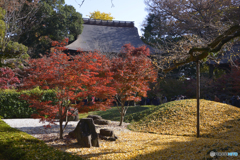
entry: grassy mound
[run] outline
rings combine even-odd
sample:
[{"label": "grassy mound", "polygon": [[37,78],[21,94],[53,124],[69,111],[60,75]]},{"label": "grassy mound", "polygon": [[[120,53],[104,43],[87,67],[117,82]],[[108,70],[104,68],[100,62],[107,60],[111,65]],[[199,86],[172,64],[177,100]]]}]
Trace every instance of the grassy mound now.
[{"label": "grassy mound", "polygon": [[48,146],[42,141],[39,140],[26,133],[20,131],[16,129],[12,128],[3,121],[0,118],[0,159],[5,160],[27,160],[40,159],[63,160],[74,159],[79,160],[83,159],[78,156],[72,155],[71,154],[60,151]]},{"label": "grassy mound", "polygon": [[[196,116],[197,109],[196,108],[196,99],[189,99],[187,100],[175,101],[164,104],[151,109],[136,113],[129,118],[129,116],[125,119],[138,121],[132,123],[128,128],[136,131],[147,132],[154,133],[172,135],[179,135],[196,136],[196,125],[197,121]],[[236,140],[240,143],[240,135],[239,137],[240,129],[240,108],[229,105],[223,103],[219,103],[212,101],[204,100],[200,100],[200,131],[201,137],[221,138],[226,139]]]}]

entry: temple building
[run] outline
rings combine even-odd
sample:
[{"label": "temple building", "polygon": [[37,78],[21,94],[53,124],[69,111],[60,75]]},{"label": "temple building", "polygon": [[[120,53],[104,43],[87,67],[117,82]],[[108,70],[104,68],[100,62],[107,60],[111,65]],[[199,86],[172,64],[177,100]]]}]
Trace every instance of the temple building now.
[{"label": "temple building", "polygon": [[138,31],[138,29],[134,26],[134,22],[130,21],[110,21],[96,20],[85,18],[84,19],[83,30],[82,32],[75,41],[68,45],[66,47],[70,53],[73,53],[79,50],[86,52],[91,51],[97,50],[103,53],[113,54],[120,53],[121,50],[123,45],[129,43],[135,47],[139,47],[143,45],[146,45],[150,50],[150,54],[154,54],[155,53],[155,49],[143,43],[139,36]]}]

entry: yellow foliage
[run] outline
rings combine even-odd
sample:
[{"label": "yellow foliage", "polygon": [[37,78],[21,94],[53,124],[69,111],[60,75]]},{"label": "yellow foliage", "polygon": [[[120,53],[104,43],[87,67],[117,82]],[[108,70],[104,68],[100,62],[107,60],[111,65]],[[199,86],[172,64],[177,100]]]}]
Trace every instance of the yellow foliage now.
[{"label": "yellow foliage", "polygon": [[[115,141],[116,142],[100,140],[100,147],[82,148],[76,144],[60,145],[58,146],[54,145],[57,149],[79,156],[85,159],[98,160],[104,159],[115,160],[131,160],[135,159],[140,160],[151,160],[156,159],[167,160],[171,159],[175,160],[185,159],[183,160],[204,159],[211,159],[209,152],[213,150],[220,152],[232,152],[239,151],[240,142],[231,141],[223,139],[205,138],[199,138],[184,136],[163,135],[146,133],[134,132],[121,132],[116,135],[120,138]],[[240,158],[238,157],[219,157],[220,160],[235,158]]]},{"label": "yellow foliage", "polygon": [[5,35],[5,28],[6,28],[4,20],[3,21],[5,14],[5,10],[0,7],[0,37],[4,37]]},{"label": "yellow foliage", "polygon": [[[133,124],[129,127],[136,131],[147,132],[151,132],[161,134],[175,135],[188,136],[196,136],[196,111],[197,113],[196,104],[196,100],[184,100],[178,101],[170,102],[170,106],[165,109],[160,109],[151,114],[141,121]],[[213,102],[215,101],[200,100],[200,133],[202,137],[221,138],[232,140],[234,139],[236,132],[240,133],[240,108],[239,108],[223,103]],[[240,139],[237,140],[240,142]]]},{"label": "yellow foliage", "polygon": [[95,12],[90,12],[90,15],[86,15],[91,19],[102,20],[109,20],[111,21],[115,18],[111,16],[111,13],[107,13],[103,12],[102,13],[99,11],[93,11]]}]

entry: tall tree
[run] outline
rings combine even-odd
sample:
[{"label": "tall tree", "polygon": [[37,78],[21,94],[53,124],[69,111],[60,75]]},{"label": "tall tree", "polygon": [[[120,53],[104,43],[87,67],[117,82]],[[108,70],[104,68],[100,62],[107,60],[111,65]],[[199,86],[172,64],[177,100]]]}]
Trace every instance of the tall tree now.
[{"label": "tall tree", "polygon": [[155,45],[161,42],[159,42],[161,38],[161,36],[159,30],[160,29],[156,29],[156,24],[158,20],[156,15],[151,13],[149,13],[146,18],[145,20],[145,24],[143,25],[144,27],[142,30],[144,34],[143,34],[141,38],[143,42],[147,44],[153,46],[157,46]]},{"label": "tall tree", "polygon": [[[4,66],[5,65],[4,61],[5,59],[17,57],[27,53],[27,47],[17,42],[14,38],[14,36],[19,34],[20,32],[21,34],[21,30],[19,30],[19,25],[27,22],[23,20],[30,18],[32,14],[34,14],[37,9],[36,4],[38,2],[34,1],[29,2],[25,0],[18,1],[16,0],[1,0],[0,3],[0,20],[1,24],[0,31],[1,29],[0,42],[0,52],[1,50],[0,59],[0,67]],[[23,8],[27,5],[31,6],[31,10],[22,12]]]},{"label": "tall tree", "polygon": [[[83,53],[77,56],[71,57],[63,52],[66,49],[62,46],[66,45],[67,41],[60,43],[54,41],[53,44],[55,48],[49,56],[44,56],[41,58],[35,59],[31,59],[29,62],[30,68],[26,69],[30,74],[24,81],[22,89],[28,89],[33,88],[38,86],[42,89],[54,89],[56,92],[56,101],[54,102],[50,101],[42,102],[40,97],[37,95],[23,95],[32,105],[29,107],[34,107],[38,110],[38,114],[31,115],[35,118],[39,118],[43,121],[47,121],[50,123],[54,123],[54,120],[57,113],[59,114],[60,136],[61,140],[63,137],[63,131],[67,124],[63,127],[63,117],[68,116],[69,107],[79,108],[77,109],[81,112],[86,112],[90,110],[98,109],[102,110],[106,109],[111,101],[112,97],[115,93],[115,89],[109,86],[112,79],[112,74],[110,71],[110,61],[103,56],[100,56],[97,52],[89,53]],[[90,95],[105,101],[95,103],[91,106],[84,106],[83,102],[78,104],[71,104],[71,102],[75,100],[82,101],[86,97]]]},{"label": "tall tree", "polygon": [[[199,106],[200,88],[200,64],[201,62],[210,58],[214,58],[228,42],[233,41],[240,36],[239,18],[233,14],[240,13],[239,4],[240,6],[240,0],[218,0],[214,1],[208,0],[193,0],[189,1],[173,0],[169,1],[165,0],[147,0],[145,1],[148,6],[149,11],[153,14],[155,13],[161,20],[161,26],[162,30],[160,30],[163,40],[165,40],[161,47],[163,53],[167,53],[165,57],[160,57],[159,66],[165,72],[169,71],[179,66],[192,62],[196,62],[197,74],[197,124],[197,137],[200,136]],[[180,37],[176,42],[175,37]]]},{"label": "tall tree", "polygon": [[[38,3],[39,9],[34,18],[40,20],[32,22],[34,26],[32,29],[18,36],[18,42],[22,43],[29,47],[30,52],[32,53],[30,56],[35,58],[45,54],[46,52],[50,52],[51,45],[51,41],[61,41],[65,38],[68,38],[70,42],[76,40],[78,35],[82,33],[82,25],[83,23],[81,14],[77,12],[73,6],[65,5],[64,0],[50,1],[43,0]],[[25,25],[20,29],[24,29],[29,27],[29,25]]]},{"label": "tall tree", "polygon": [[90,15],[86,15],[91,19],[100,20],[109,20],[111,21],[115,18],[111,16],[111,13],[107,13],[103,12],[102,13],[99,11],[93,11],[95,12],[90,12]]},{"label": "tall tree", "polygon": [[113,76],[114,80],[113,81],[113,85],[116,89],[117,95],[116,93],[115,98],[117,105],[118,109],[121,115],[120,124],[121,127],[125,115],[129,106],[125,106],[125,101],[135,101],[133,102],[141,101],[141,98],[147,96],[147,91],[150,90],[149,85],[150,82],[155,82],[157,78],[157,73],[153,65],[148,57],[150,52],[149,49],[144,46],[137,48],[134,47],[129,44],[127,44],[122,47],[124,47],[123,52],[117,57],[112,59],[112,65],[111,70],[114,74]]},{"label": "tall tree", "polygon": [[[154,19],[152,24],[153,28],[152,31],[152,35],[157,34],[157,38],[162,40],[158,47],[165,53],[168,53],[165,61],[173,62],[177,61],[181,61],[181,59],[186,59],[189,55],[187,54],[191,47],[204,47],[208,44],[212,42],[218,35],[220,35],[230,27],[235,24],[239,24],[239,19],[236,15],[240,14],[240,7],[239,9],[240,1],[238,0],[214,0],[216,1],[208,0],[193,0],[189,1],[175,0],[145,0],[149,14],[154,14],[156,18]],[[215,58],[216,54],[212,54],[210,58]],[[172,63],[166,63],[168,67]],[[171,56],[171,59],[168,57]]]}]

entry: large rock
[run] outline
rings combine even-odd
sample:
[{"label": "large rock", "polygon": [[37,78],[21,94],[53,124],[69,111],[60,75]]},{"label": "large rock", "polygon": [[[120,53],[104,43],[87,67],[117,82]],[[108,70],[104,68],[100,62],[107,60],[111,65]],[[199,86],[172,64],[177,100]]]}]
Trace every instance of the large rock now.
[{"label": "large rock", "polygon": [[109,123],[109,121],[104,119],[98,119],[94,120],[94,123],[100,125],[108,125]]},{"label": "large rock", "polygon": [[109,121],[104,119],[101,118],[103,117],[96,115],[88,115],[87,119],[88,118],[92,118],[95,124],[102,125],[108,125],[109,123]]},{"label": "large rock", "polygon": [[98,133],[97,135],[96,131],[95,126],[92,118],[82,118],[84,119],[80,119],[80,120],[74,131],[70,132],[69,135],[72,138],[77,138],[78,144],[83,147],[87,147],[90,148],[91,146],[98,147],[99,147]]},{"label": "large rock", "polygon": [[87,119],[88,118],[92,118],[93,120],[102,119],[102,117],[98,115],[88,115]]}]

